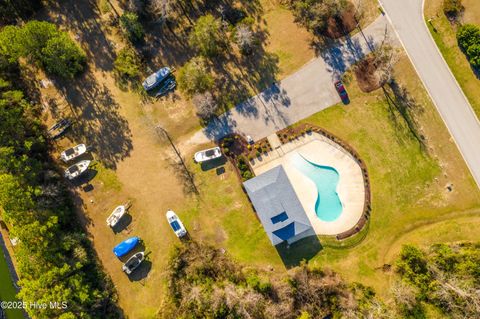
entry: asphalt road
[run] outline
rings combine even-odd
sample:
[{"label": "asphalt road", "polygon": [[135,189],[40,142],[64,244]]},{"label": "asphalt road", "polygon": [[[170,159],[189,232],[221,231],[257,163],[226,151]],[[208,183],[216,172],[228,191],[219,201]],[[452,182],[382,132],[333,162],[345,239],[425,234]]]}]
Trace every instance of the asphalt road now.
[{"label": "asphalt road", "polygon": [[385,11],[415,67],[419,75],[462,154],[478,186],[480,187],[480,124],[474,112],[432,39],[423,16],[423,0],[380,0]]}]

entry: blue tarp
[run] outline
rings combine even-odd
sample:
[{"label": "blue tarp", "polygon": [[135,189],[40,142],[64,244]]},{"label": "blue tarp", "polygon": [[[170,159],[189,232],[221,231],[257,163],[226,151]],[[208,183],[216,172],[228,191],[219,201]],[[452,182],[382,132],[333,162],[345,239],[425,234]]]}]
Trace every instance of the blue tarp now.
[{"label": "blue tarp", "polygon": [[295,236],[295,227],[294,222],[293,222],[288,225],[280,229],[273,231],[273,234],[285,241]]},{"label": "blue tarp", "polygon": [[127,239],[116,246],[114,247],[113,251],[117,257],[121,257],[125,255],[133,249],[139,242],[139,237],[132,237],[128,239]]}]

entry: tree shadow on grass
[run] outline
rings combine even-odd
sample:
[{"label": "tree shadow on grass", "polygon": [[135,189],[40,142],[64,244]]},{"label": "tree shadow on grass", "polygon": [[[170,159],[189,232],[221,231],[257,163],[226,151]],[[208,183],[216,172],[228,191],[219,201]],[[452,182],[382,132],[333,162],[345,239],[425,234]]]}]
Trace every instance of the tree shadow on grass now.
[{"label": "tree shadow on grass", "polygon": [[111,94],[109,89],[104,85],[99,84],[91,72],[87,71],[80,77],[71,81],[63,81],[59,79],[54,82],[65,97],[70,106],[76,122],[72,129],[75,141],[81,139],[87,144],[94,147],[99,160],[106,168],[115,169],[118,162],[128,156],[133,147],[129,126],[127,121],[119,112],[119,106]]},{"label": "tree shadow on grass", "polygon": [[96,67],[105,71],[109,71],[113,69],[113,62],[115,58],[114,47],[107,38],[103,29],[100,14],[96,0],[65,0],[63,1],[49,1],[48,6],[37,14],[37,18],[50,21],[58,25],[63,25],[68,27],[74,34],[75,39],[85,50],[90,61],[93,61]]},{"label": "tree shadow on grass", "polygon": [[195,180],[195,174],[184,167],[181,161],[186,162],[185,158],[180,159],[172,154],[171,158],[167,158],[167,161],[174,174],[182,185],[184,193],[188,195],[194,194],[198,194],[198,191],[196,187]]},{"label": "tree shadow on grass", "polygon": [[285,266],[288,269],[295,267],[300,265],[303,260],[308,261],[317,255],[323,248],[317,236],[309,236],[289,245],[285,242],[275,246],[275,247]]},{"label": "tree shadow on grass", "polygon": [[418,104],[405,87],[403,87],[393,78],[387,85],[382,87],[386,101],[388,106],[389,115],[398,131],[402,126],[397,119],[398,114],[406,125],[410,134],[419,144],[423,151],[427,150],[425,138],[421,133],[419,125],[415,118],[415,113],[419,113],[423,112],[422,106]]}]

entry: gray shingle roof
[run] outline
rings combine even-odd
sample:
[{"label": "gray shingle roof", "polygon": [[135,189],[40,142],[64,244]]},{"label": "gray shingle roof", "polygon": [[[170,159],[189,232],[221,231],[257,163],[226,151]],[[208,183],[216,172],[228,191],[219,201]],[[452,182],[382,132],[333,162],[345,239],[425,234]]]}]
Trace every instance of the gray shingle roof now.
[{"label": "gray shingle roof", "polygon": [[[300,202],[282,166],[279,165],[260,175],[243,183],[260,220],[272,243],[275,245],[284,241],[274,234],[275,233],[294,222],[295,228],[295,236],[311,228],[311,225],[301,203]],[[288,219],[280,222],[273,223],[272,218],[284,212],[286,212]]]}]

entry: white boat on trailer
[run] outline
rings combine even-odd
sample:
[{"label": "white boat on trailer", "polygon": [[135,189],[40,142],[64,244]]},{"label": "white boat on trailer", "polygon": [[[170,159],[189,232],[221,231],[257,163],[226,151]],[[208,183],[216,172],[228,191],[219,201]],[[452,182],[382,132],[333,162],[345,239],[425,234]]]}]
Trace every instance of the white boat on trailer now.
[{"label": "white boat on trailer", "polygon": [[214,148],[203,150],[196,153],[195,152],[194,158],[197,163],[200,163],[212,160],[218,158],[220,158],[222,155],[220,147],[214,147]]},{"label": "white boat on trailer", "polygon": [[138,268],[145,258],[145,254],[144,252],[140,252],[135,254],[127,260],[127,262],[122,266],[122,270],[128,275],[130,275],[134,270]]},{"label": "white boat on trailer", "polygon": [[108,226],[112,227],[112,228],[116,226],[120,220],[125,214],[127,210],[126,206],[125,205],[121,205],[116,207],[107,219],[106,222]]},{"label": "white boat on trailer", "polygon": [[175,233],[176,236],[180,238],[186,235],[188,233],[187,232],[183,224],[177,215],[171,210],[170,210],[166,212],[166,217],[171,227]]},{"label": "white boat on trailer", "polygon": [[82,155],[87,152],[87,148],[85,144],[79,144],[75,146],[66,150],[61,153],[61,159],[65,162],[67,162],[76,158]]},{"label": "white boat on trailer", "polygon": [[78,177],[87,171],[88,168],[91,162],[90,160],[83,160],[69,167],[65,170],[65,177],[70,180],[72,180]]}]

